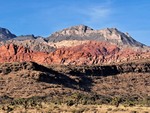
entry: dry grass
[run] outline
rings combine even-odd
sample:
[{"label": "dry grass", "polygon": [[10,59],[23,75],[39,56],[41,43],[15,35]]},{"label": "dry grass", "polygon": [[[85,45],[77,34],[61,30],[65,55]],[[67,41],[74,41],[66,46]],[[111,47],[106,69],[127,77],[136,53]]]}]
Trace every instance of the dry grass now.
[{"label": "dry grass", "polygon": [[[107,105],[79,105],[67,106],[66,104],[58,105],[52,104],[48,104],[42,103],[42,106],[38,106],[32,107],[27,108],[27,109],[22,106],[10,106],[0,107],[0,113],[5,113],[9,111],[11,113],[150,113],[149,110],[150,112],[150,107],[142,107],[138,106],[132,107],[125,107],[121,105],[118,107]],[[10,110],[10,111],[8,110],[9,108]]]}]

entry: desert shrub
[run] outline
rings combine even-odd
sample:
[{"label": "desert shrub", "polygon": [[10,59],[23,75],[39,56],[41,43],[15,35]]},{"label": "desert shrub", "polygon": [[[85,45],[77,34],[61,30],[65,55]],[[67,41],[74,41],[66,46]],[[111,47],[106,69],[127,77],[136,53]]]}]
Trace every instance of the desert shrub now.
[{"label": "desert shrub", "polygon": [[2,71],[3,74],[5,75],[10,73],[11,71],[11,69],[9,68],[3,68]]},{"label": "desert shrub", "polygon": [[30,98],[23,98],[15,99],[11,101],[10,105],[16,105],[14,106],[18,105],[22,105],[26,108],[30,107],[41,106],[41,102],[45,100],[41,98],[43,97],[32,97]]},{"label": "desert shrub", "polygon": [[118,107],[121,101],[120,97],[116,97],[112,99],[111,104],[117,106]]},{"label": "desert shrub", "polygon": [[26,99],[22,98],[18,98],[20,99],[14,99],[11,103],[11,105],[22,105],[26,104]]},{"label": "desert shrub", "polygon": [[12,106],[8,106],[7,108],[7,112],[10,112],[14,110],[14,107]]},{"label": "desert shrub", "polygon": [[76,103],[72,100],[69,100],[65,103],[69,106],[71,106],[75,104]]},{"label": "desert shrub", "polygon": [[135,106],[135,105],[139,104],[139,100],[137,98],[133,97],[130,97],[126,98],[126,100],[122,103],[126,106]]},{"label": "desert shrub", "polygon": [[64,99],[68,100],[72,100],[74,104],[81,104],[85,105],[90,104],[106,104],[110,103],[112,99],[108,97],[94,94],[87,94],[75,93],[71,95],[68,97]]},{"label": "desert shrub", "polygon": [[90,98],[93,98],[89,95],[81,94],[82,93],[77,93],[71,96],[74,98],[76,104],[81,104],[85,105],[88,104],[92,104],[92,99]]},{"label": "desert shrub", "polygon": [[6,95],[2,96],[0,96],[0,104],[5,104],[10,103],[13,99],[10,97]]},{"label": "desert shrub", "polygon": [[3,110],[7,112],[8,113],[9,113],[14,110],[14,106],[8,105],[5,105],[1,106],[0,110]]},{"label": "desert shrub", "polygon": [[103,97],[101,100],[101,104],[110,104],[112,100],[112,98],[108,97]]},{"label": "desert shrub", "polygon": [[129,113],[139,113],[136,111],[132,111]]},{"label": "desert shrub", "polygon": [[79,108],[81,109],[74,109],[73,108],[72,113],[82,113],[86,110],[83,108]]},{"label": "desert shrub", "polygon": [[141,104],[142,105],[147,105],[145,106],[150,107],[150,96],[149,96],[144,99],[143,100]]},{"label": "desert shrub", "polygon": [[149,95],[146,99],[146,104],[149,108],[150,106],[150,97]]}]

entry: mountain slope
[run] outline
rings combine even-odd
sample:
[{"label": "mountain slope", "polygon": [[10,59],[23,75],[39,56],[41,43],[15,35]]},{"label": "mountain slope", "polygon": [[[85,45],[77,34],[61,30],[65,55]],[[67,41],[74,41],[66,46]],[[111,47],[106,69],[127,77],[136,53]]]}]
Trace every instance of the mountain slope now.
[{"label": "mountain slope", "polygon": [[95,65],[112,64],[124,62],[129,62],[133,60],[148,59],[150,58],[150,52],[139,52],[129,49],[121,49],[115,45],[110,44],[102,42],[95,42],[91,41],[88,43],[72,47],[68,47],[60,48],[54,51],[55,52],[46,53],[48,52],[43,52],[33,51],[28,48],[22,47],[24,46],[20,46],[13,44],[11,44],[3,46],[0,47],[0,61],[1,63],[6,62],[16,62],[31,61],[42,64],[49,64],[77,65]]},{"label": "mountain slope", "polygon": [[71,47],[66,47],[60,48],[55,51],[51,53],[50,54],[50,58],[52,63],[70,65],[98,65],[114,63],[127,62],[131,61],[137,59],[135,60],[142,59],[146,59],[150,58],[150,52],[135,51],[134,49],[129,48],[123,49],[113,44],[111,44],[104,42],[89,41],[89,42],[79,45]]},{"label": "mountain slope", "polygon": [[42,64],[53,64],[74,65],[99,65],[116,63],[125,62],[129,62],[133,60],[148,59],[150,58],[150,48],[141,43],[140,43],[135,40],[130,36],[127,34],[121,32],[115,28],[108,28],[100,30],[94,30],[91,28],[87,26],[81,25],[77,26],[74,26],[55,33],[50,36],[47,40],[40,37],[36,37],[33,35],[23,35],[7,41],[1,41],[0,46],[1,44],[0,51],[1,49],[0,58],[0,62],[12,62],[33,61]]},{"label": "mountain slope", "polygon": [[[25,35],[17,36],[17,37],[9,32],[7,29],[1,29],[2,32],[3,30],[3,35],[0,36],[2,37],[0,40],[0,46],[7,44],[11,44],[12,43],[16,45],[20,46],[20,45],[30,49],[34,51],[48,52],[52,52],[58,49],[58,48],[67,47],[71,47],[87,43],[90,41],[106,42],[107,43],[114,44],[121,48],[124,48],[129,47],[139,51],[145,51],[150,50],[149,47],[133,39],[128,33],[124,33],[120,31],[115,28],[108,28],[100,30],[94,30],[91,28],[87,26],[83,25],[77,25],[79,26],[75,26],[68,28],[62,30],[54,33],[47,38],[44,38],[40,36],[29,35]],[[7,40],[10,39],[12,40]]]},{"label": "mountain slope", "polygon": [[105,41],[110,42],[115,44],[124,46],[125,45],[132,46],[136,46],[141,47],[145,46],[145,45],[135,40],[130,36],[129,35],[128,33],[124,33],[115,28],[108,28],[100,30],[94,30],[91,28],[87,26],[83,25],[78,25],[80,26],[75,26],[68,28],[61,30],[63,31],[56,32],[49,37],[48,38],[47,40],[50,42],[57,42],[65,40],[88,40],[101,41]]},{"label": "mountain slope", "polygon": [[3,41],[11,39],[16,37],[16,35],[12,34],[8,29],[2,28],[0,26],[0,41]]},{"label": "mountain slope", "polygon": [[[61,100],[64,99],[61,97],[69,97],[68,100],[72,94],[73,98],[78,93],[87,95],[91,94],[93,96],[99,96],[98,100],[103,99],[107,102],[106,97],[113,98],[117,97],[130,99],[130,97],[146,98],[150,92],[150,87],[149,89],[150,81],[150,66],[149,68],[150,63],[146,62],[149,60],[143,60],[143,62],[135,62],[122,64],[118,65],[96,66],[57,66],[49,67],[43,66],[33,62],[24,62],[20,63],[18,62],[10,63],[6,63],[0,64],[0,102],[8,102],[4,99],[6,101],[1,101],[3,100],[2,96],[8,96],[14,98],[27,98],[37,96],[45,97],[49,97],[47,102],[56,102],[56,100],[50,97],[56,97]],[[98,102],[95,99],[94,102]],[[87,99],[89,98],[84,98]]]}]

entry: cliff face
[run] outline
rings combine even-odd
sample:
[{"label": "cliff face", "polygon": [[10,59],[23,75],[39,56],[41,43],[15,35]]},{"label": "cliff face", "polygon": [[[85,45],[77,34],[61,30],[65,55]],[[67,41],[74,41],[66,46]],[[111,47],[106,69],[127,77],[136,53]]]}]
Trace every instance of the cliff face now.
[{"label": "cliff face", "polygon": [[58,64],[64,64],[69,65],[67,64],[78,65],[87,65],[104,64],[108,64],[115,63],[126,62],[139,59],[143,59],[150,58],[150,53],[148,52],[140,52],[134,51],[134,50],[129,48],[127,49],[122,49],[118,47],[115,45],[103,42],[96,42],[91,41],[88,43],[84,43],[84,44],[73,47],[63,48],[58,49],[50,54],[51,62]]},{"label": "cliff face", "polygon": [[38,52],[32,52],[34,51],[27,49],[29,48],[24,48],[23,46],[19,46],[12,44],[8,44],[10,45],[2,46],[0,48],[0,52],[1,50],[0,55],[0,61],[1,63],[6,62],[17,62],[30,61],[34,61],[39,63],[43,63],[44,60],[46,55],[47,55],[46,53]]},{"label": "cliff face", "polygon": [[36,62],[42,64],[54,64],[73,65],[94,65],[111,64],[125,62],[129,62],[133,60],[144,59],[149,59],[150,57],[150,56],[149,52],[138,52],[130,49],[122,50],[118,47],[115,45],[111,45],[107,43],[103,42],[97,42],[89,41],[91,42],[80,45],[72,47],[66,47],[58,49],[56,51],[48,53],[44,52],[39,52],[33,51],[27,48],[22,47],[24,46],[19,46],[12,44],[7,45],[3,46],[0,47],[0,62],[16,62],[31,61]]}]

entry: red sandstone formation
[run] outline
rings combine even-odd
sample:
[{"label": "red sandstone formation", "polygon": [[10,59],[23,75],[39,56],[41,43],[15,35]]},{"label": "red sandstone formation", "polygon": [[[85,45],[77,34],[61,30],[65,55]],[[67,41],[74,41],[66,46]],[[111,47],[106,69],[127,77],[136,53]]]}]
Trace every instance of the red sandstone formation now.
[{"label": "red sandstone formation", "polygon": [[33,61],[42,64],[52,64],[77,65],[82,65],[86,64],[87,65],[99,65],[104,64],[117,63],[130,61],[138,59],[149,58],[150,58],[150,53],[148,52],[138,52],[131,49],[121,49],[115,45],[109,44],[110,43],[100,42],[91,41],[88,43],[84,44],[73,47],[68,47],[60,48],[55,51],[48,54],[49,53],[43,52],[38,52],[32,51],[29,49],[25,48],[22,46],[17,46],[13,44],[11,44],[3,46],[0,47],[0,62],[14,62]]},{"label": "red sandstone formation", "polygon": [[1,63],[6,62],[17,62],[30,61],[34,61],[39,63],[43,63],[43,62],[45,59],[47,55],[47,53],[41,52],[34,52],[28,49],[23,47],[24,46],[17,46],[13,44],[8,44],[10,45],[2,46],[0,48],[0,61]]},{"label": "red sandstone formation", "polygon": [[128,49],[125,50],[121,49],[115,45],[110,44],[105,42],[98,42],[92,41],[89,43],[83,44],[78,46],[67,48],[61,48],[52,53],[50,53],[51,62],[53,63],[60,64],[69,64],[82,65],[86,64],[90,65],[101,64],[107,64],[114,63],[125,62],[134,60],[142,58],[150,58],[150,53],[138,52],[128,48]]}]

